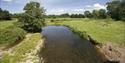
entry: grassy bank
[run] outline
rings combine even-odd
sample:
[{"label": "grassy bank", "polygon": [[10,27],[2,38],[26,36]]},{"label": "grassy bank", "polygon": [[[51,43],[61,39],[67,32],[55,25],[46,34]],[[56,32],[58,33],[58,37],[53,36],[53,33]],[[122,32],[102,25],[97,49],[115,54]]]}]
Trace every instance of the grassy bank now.
[{"label": "grassy bank", "polygon": [[100,43],[105,43],[103,44],[108,43],[109,43],[109,42],[118,44],[123,45],[125,45],[125,27],[124,29],[125,25],[125,22],[119,21],[115,21],[108,19],[101,20],[97,19],[86,19],[88,18],[82,19],[78,19],[78,18],[76,19],[70,19],[66,20],[66,18],[64,22],[62,19],[62,21],[58,19],[59,22],[57,22],[57,20],[54,22],[47,22],[49,26],[50,25],[65,25],[70,27],[77,31],[82,32],[80,33],[84,32],[83,33],[85,32]]},{"label": "grassy bank", "polygon": [[[25,54],[32,53],[33,53],[32,49],[33,51],[38,44],[39,43],[40,43],[41,38],[41,34],[39,33],[35,33],[33,34],[26,35],[28,36],[19,44],[14,47],[13,47],[11,51],[4,54],[2,60],[1,58],[0,63],[9,63],[7,62],[12,63],[16,63],[26,61],[27,59],[26,60],[27,55]],[[35,56],[37,55],[33,54],[31,55],[35,55]],[[35,58],[34,57],[34,59],[35,59]]]},{"label": "grassy bank", "polygon": [[13,19],[11,20],[4,20],[0,21],[0,29],[3,29],[14,25],[15,22],[17,22],[17,19]]},{"label": "grassy bank", "polygon": [[12,45],[16,43],[19,43],[20,40],[24,39],[25,35],[26,35],[26,31],[14,25],[14,24],[16,21],[16,19],[8,21],[0,21],[0,46],[3,46],[8,45],[6,46],[11,45]]}]

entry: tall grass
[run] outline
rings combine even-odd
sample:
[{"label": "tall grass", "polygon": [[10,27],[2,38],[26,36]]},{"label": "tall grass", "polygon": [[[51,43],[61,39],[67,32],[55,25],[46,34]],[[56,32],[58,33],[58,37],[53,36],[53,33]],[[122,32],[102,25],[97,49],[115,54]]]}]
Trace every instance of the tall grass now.
[{"label": "tall grass", "polygon": [[10,20],[4,21],[0,21],[0,46],[3,45],[11,45],[15,43],[19,42],[19,40],[21,40],[25,37],[26,33],[25,30],[22,29],[14,25],[14,24],[16,21],[16,19],[12,20],[8,21]]}]

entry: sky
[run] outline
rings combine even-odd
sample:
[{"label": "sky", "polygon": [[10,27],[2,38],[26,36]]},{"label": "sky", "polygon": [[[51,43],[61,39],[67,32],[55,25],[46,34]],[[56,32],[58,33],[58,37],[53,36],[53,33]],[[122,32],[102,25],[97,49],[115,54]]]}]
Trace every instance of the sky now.
[{"label": "sky", "polygon": [[87,10],[92,11],[94,9],[106,9],[106,3],[110,1],[111,0],[0,0],[0,8],[5,9],[3,10],[7,10],[12,13],[17,13],[24,12],[23,9],[23,8],[26,4],[27,3],[31,1],[36,1],[40,3],[42,8],[43,6],[45,10],[46,8],[46,14],[53,14],[60,15],[58,14],[68,13],[70,14],[75,13],[79,14],[79,13],[83,14],[85,10],[86,11]]}]

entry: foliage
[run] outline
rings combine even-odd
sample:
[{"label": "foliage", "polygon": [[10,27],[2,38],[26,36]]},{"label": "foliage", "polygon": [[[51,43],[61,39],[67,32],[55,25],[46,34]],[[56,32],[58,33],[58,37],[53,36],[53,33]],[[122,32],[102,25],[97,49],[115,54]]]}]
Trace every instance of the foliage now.
[{"label": "foliage", "polygon": [[[41,34],[40,33],[31,34],[31,36],[28,37],[29,37],[23,40],[21,43],[14,47],[11,52],[12,54],[7,53],[3,55],[2,59],[0,59],[0,63],[8,63],[9,62],[9,63],[18,63],[20,61],[24,60],[25,56],[26,53],[30,53],[30,52],[33,52],[31,50],[34,50],[36,46],[38,44],[38,42],[41,39]],[[12,54],[13,54],[13,55]]]},{"label": "foliage", "polygon": [[24,6],[25,13],[23,13],[20,17],[18,23],[19,21],[20,27],[29,32],[40,32],[41,30],[41,28],[44,24],[44,9],[42,8],[40,8],[40,4],[36,2],[29,2],[31,3],[27,3],[25,7]]},{"label": "foliage", "polygon": [[93,16],[93,18],[98,18],[99,17],[99,13],[98,10],[93,10],[92,14]]},{"label": "foliage", "polygon": [[73,14],[69,15],[68,13],[63,13],[65,14],[55,15],[46,15],[47,18],[70,18],[68,17],[73,18],[84,18],[84,15],[82,14]]},{"label": "foliage", "polygon": [[0,44],[4,44],[8,45],[16,43],[20,40],[21,40],[25,37],[26,33],[23,29],[13,26],[10,26],[6,28],[1,28],[0,31]]},{"label": "foliage", "polygon": [[121,0],[117,0],[117,1],[108,2],[107,4],[108,6],[107,7],[108,13],[111,17],[112,18],[116,20],[124,20],[125,22],[125,1]]},{"label": "foliage", "polygon": [[84,18],[84,15],[82,14],[71,14],[70,17],[73,18]]},{"label": "foliage", "polygon": [[11,18],[11,13],[10,15],[9,11],[5,10],[2,10],[0,7],[0,20],[10,20]]},{"label": "foliage", "polygon": [[21,15],[21,13],[14,13],[13,15],[12,13],[12,18],[19,18]]},{"label": "foliage", "polygon": [[65,14],[61,14],[60,17],[69,17],[71,16],[67,13],[63,13]]},{"label": "foliage", "polygon": [[104,19],[108,18],[107,17],[107,14],[105,9],[101,9],[97,12],[99,12],[99,18]]},{"label": "foliage", "polygon": [[90,18],[92,18],[92,15],[90,11],[85,11],[84,13],[85,17]]},{"label": "foliage", "polygon": [[95,18],[98,19],[96,18],[101,19],[105,19],[107,16],[106,10],[102,9],[98,10],[93,10],[92,14],[94,19]]}]

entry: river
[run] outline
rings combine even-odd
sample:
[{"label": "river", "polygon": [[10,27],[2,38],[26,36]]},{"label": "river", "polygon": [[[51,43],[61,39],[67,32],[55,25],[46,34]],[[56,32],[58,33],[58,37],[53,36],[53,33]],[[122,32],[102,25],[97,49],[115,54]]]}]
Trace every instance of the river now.
[{"label": "river", "polygon": [[91,43],[87,40],[82,38],[82,39],[76,34],[73,33],[69,28],[62,26],[46,26],[48,27],[44,27],[42,33],[46,39],[45,38],[45,43],[44,45],[45,47],[41,49],[39,57],[40,56],[42,58],[44,59],[40,61],[42,62],[40,63],[103,63],[103,60],[100,54]]}]

